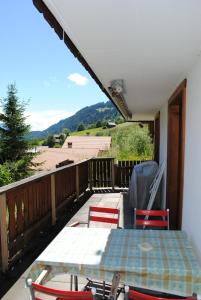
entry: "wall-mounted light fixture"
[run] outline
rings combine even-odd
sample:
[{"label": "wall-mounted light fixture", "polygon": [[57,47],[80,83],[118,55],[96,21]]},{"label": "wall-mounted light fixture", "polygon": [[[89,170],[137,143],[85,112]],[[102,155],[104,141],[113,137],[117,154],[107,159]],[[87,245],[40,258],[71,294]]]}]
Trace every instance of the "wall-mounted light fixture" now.
[{"label": "wall-mounted light fixture", "polygon": [[125,85],[123,79],[118,79],[111,81],[110,90],[111,88],[112,92],[118,95],[123,94],[125,94]]},{"label": "wall-mounted light fixture", "polygon": [[110,92],[112,97],[114,98],[115,102],[119,108],[123,113],[126,119],[133,117],[132,116],[132,115],[128,108],[125,100],[124,95],[126,92],[124,81],[123,79],[114,79],[116,80],[112,80],[109,87],[108,88]]}]

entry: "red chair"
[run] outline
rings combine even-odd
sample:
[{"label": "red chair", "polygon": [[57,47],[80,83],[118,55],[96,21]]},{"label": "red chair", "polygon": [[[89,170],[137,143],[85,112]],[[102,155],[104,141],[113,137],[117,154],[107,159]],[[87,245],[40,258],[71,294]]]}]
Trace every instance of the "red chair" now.
[{"label": "red chair", "polygon": [[83,300],[95,300],[96,289],[92,289],[91,291],[68,291],[55,289],[51,288],[38,284],[34,283],[31,279],[27,279],[27,286],[29,287],[32,300],[41,300],[45,299],[40,297],[42,296],[36,296],[35,293],[37,292],[44,295],[48,295],[54,297],[56,297],[57,300],[78,300],[76,299]]},{"label": "red chair", "polygon": [[[119,226],[119,209],[113,208],[97,207],[91,206],[90,208],[89,206],[88,223],[88,228],[89,226],[91,221],[97,222],[101,222],[105,223],[116,224],[118,228]],[[116,217],[106,217],[94,215],[93,213],[105,213],[114,214],[118,216]]]},{"label": "red chair", "polygon": [[[118,228],[119,226],[119,209],[113,208],[97,207],[91,206],[90,208],[89,206],[88,223],[88,228],[89,226],[91,221],[98,222],[108,223],[111,224],[116,224]],[[96,282],[88,278],[87,277],[88,281],[87,286],[102,286],[102,297],[103,299],[107,298],[105,297],[107,292],[108,284],[107,286],[104,280],[102,283]],[[97,216],[97,213],[101,213],[114,214],[115,216],[115,217],[109,217]],[[108,287],[111,288],[111,286]],[[95,216],[94,214],[95,212]],[[116,216],[117,215],[117,218]]]},{"label": "red chair", "polygon": [[[133,290],[129,290],[129,287],[127,286],[125,286],[125,300],[168,300],[166,299],[173,300],[181,300],[181,298],[165,298],[161,297],[153,296],[146,294],[141,293]],[[198,298],[193,296],[192,297],[182,298],[182,300],[195,300]]]},{"label": "red chair", "polygon": [[[145,225],[147,227],[160,227],[165,228],[169,230],[169,209],[165,210],[140,210],[135,208],[134,211],[134,225],[135,229],[137,226],[143,226],[144,229]],[[149,219],[149,217],[160,217],[164,220],[153,219]],[[142,219],[143,218],[138,219],[139,215],[141,217],[145,217]]]}]

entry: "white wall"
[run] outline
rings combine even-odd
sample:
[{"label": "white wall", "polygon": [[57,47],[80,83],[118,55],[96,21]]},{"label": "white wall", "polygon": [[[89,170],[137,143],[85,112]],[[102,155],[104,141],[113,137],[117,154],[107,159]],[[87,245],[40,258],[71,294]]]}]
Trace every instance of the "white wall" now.
[{"label": "white wall", "polygon": [[186,132],[185,155],[184,183],[183,217],[182,228],[187,232],[193,243],[197,251],[199,257],[201,262],[201,58],[199,60],[187,77],[187,86],[186,109]]},{"label": "white wall", "polygon": [[[186,132],[184,172],[184,187],[183,210],[182,229],[186,231],[194,246],[194,247],[201,262],[201,57],[187,77],[186,113]],[[168,114],[168,103],[163,105],[160,111],[160,163],[167,159],[167,136]],[[164,177],[164,188],[166,183],[166,174]],[[164,189],[164,198],[166,194]]]}]

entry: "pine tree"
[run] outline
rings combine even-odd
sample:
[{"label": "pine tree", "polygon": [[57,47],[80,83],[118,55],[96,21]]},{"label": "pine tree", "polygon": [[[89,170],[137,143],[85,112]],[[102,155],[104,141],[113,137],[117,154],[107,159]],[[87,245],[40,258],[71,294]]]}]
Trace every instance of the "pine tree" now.
[{"label": "pine tree", "polygon": [[7,98],[2,101],[2,106],[3,112],[0,116],[0,120],[1,150],[1,156],[2,162],[8,161],[15,161],[23,158],[27,153],[28,147],[29,149],[28,142],[24,139],[25,135],[29,132],[30,126],[25,123],[26,118],[24,117],[25,105],[24,103],[20,102],[17,96],[17,91],[15,86],[16,85],[12,84],[8,86]]},{"label": "pine tree", "polygon": [[9,166],[12,171],[13,180],[17,180],[25,177],[30,173],[30,168],[33,164],[31,163],[34,154],[28,151],[29,147],[29,142],[25,139],[25,135],[29,132],[30,126],[26,124],[26,118],[24,115],[26,105],[18,99],[17,94],[16,85],[12,84],[8,86],[7,97],[1,101],[2,112],[0,115],[0,160],[1,164],[5,163]]},{"label": "pine tree", "polygon": [[85,130],[85,127],[83,123],[80,123],[78,127],[77,126],[77,131],[81,131]]}]

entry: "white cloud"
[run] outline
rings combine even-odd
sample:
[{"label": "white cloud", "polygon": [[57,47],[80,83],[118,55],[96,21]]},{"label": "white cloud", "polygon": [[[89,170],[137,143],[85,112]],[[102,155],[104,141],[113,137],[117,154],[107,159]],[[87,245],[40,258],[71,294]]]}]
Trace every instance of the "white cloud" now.
[{"label": "white cloud", "polygon": [[26,112],[27,119],[27,123],[31,125],[31,130],[43,130],[56,123],[63,119],[67,118],[74,114],[75,113],[71,112],[60,110],[49,110],[45,111],[40,111],[30,112]]},{"label": "white cloud", "polygon": [[71,74],[67,77],[70,81],[71,81],[78,85],[79,85],[83,86],[87,84],[88,80],[86,77],[78,73],[73,73]]}]

